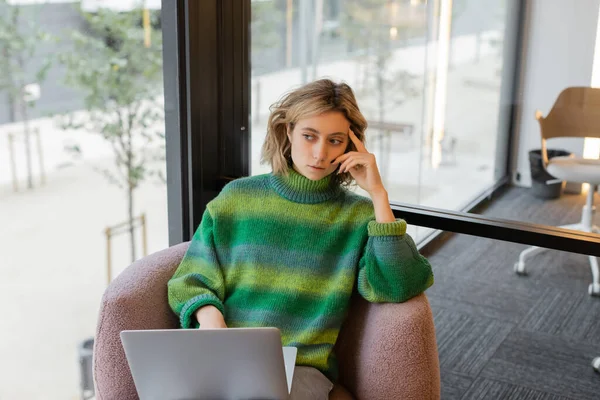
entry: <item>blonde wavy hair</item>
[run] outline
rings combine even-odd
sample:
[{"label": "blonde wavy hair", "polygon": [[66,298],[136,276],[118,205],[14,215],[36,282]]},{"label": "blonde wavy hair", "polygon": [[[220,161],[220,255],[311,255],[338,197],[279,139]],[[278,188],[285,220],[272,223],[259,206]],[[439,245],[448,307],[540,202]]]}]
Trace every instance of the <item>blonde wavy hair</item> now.
[{"label": "blonde wavy hair", "polygon": [[[351,128],[359,140],[364,143],[367,121],[359,109],[353,91],[350,86],[345,83],[336,83],[328,79],[320,79],[295,89],[285,94],[275,103],[270,108],[270,114],[268,122],[266,139],[262,147],[261,164],[271,164],[274,174],[287,175],[292,164],[291,157],[291,144],[287,135],[288,130],[292,131],[299,120],[329,112],[341,112],[350,123]],[[349,185],[353,182],[352,176],[347,172],[342,174],[334,174],[335,178],[340,184]],[[354,143],[350,141],[346,151],[357,151]]]}]

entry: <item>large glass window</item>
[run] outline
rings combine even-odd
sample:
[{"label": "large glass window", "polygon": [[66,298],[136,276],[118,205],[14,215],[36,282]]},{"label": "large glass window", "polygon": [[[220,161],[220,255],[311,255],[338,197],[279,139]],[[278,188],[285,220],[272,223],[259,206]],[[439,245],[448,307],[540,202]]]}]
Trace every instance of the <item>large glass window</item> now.
[{"label": "large glass window", "polygon": [[[269,173],[269,166],[259,164],[261,146],[265,136],[269,107],[287,90],[321,77],[344,81],[354,88],[360,106],[368,121],[367,148],[375,154],[391,200],[455,210],[462,209],[475,198],[493,186],[504,175],[507,151],[499,148],[508,146],[508,114],[501,112],[501,96],[513,82],[511,74],[503,74],[506,67],[504,45],[515,50],[515,43],[505,43],[505,26],[517,13],[505,11],[516,6],[516,1],[442,0],[431,1],[407,0],[252,0],[252,40],[251,49],[252,71],[252,174]],[[413,234],[422,239],[430,231],[413,227]]]},{"label": "large glass window", "polygon": [[90,370],[82,369],[91,359],[90,339],[94,336],[101,297],[108,281],[115,278],[131,261],[168,246],[167,211],[167,192],[164,180],[164,126],[160,13],[159,8],[135,9],[127,2],[120,2],[116,8],[99,8],[96,1],[39,3],[34,1],[0,0],[0,257],[0,314],[3,320],[0,335],[0,399],[80,399],[82,389],[90,389],[91,380],[82,387],[82,378],[88,378]]}]

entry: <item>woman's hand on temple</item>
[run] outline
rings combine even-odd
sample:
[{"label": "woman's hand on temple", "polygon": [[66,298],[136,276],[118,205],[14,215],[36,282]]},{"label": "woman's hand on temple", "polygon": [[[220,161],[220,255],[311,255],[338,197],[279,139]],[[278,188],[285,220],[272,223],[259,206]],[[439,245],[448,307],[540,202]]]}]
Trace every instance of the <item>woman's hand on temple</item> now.
[{"label": "woman's hand on temple", "polygon": [[374,154],[368,152],[363,143],[359,140],[351,129],[349,131],[349,136],[358,151],[347,152],[336,159],[332,163],[341,163],[337,173],[349,172],[359,186],[371,195],[379,191],[385,190],[377,165]]},{"label": "woman's hand on temple", "polygon": [[381,223],[395,222],[395,217],[389,203],[388,194],[383,184],[376,162],[375,156],[371,153],[369,153],[363,143],[359,140],[350,128],[349,136],[358,151],[348,152],[333,161],[341,164],[337,173],[349,172],[359,186],[369,194],[373,202],[376,222]]}]

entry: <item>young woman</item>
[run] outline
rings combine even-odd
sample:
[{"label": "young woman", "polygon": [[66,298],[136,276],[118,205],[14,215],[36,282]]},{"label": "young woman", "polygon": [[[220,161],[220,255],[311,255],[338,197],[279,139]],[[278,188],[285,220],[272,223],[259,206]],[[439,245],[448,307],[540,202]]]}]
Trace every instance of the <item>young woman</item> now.
[{"label": "young woman", "polygon": [[[374,155],[368,152],[363,143],[367,124],[348,85],[323,79],[308,84],[288,93],[272,107],[262,157],[272,168],[272,173],[239,179],[230,183],[207,206],[201,222],[180,265],[168,285],[169,304],[180,319],[182,328],[274,327],[281,329],[283,345],[298,347],[297,364],[291,398],[327,399],[337,377],[336,358],[332,351],[347,312],[353,288],[369,302],[403,302],[422,292],[434,283],[430,264],[417,250],[412,239],[406,232],[406,222],[395,218],[389,205],[388,194],[382,182]],[[369,194],[369,198],[357,195],[346,188],[354,182]]]}]

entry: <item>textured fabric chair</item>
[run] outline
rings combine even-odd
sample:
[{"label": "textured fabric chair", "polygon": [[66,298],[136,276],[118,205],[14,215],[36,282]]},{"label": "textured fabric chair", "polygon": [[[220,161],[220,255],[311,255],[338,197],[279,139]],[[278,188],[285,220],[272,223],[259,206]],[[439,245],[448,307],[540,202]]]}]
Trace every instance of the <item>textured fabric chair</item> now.
[{"label": "textured fabric chair", "polygon": [[[359,400],[398,399],[415,399],[424,400],[440,398],[440,385],[439,364],[432,313],[425,293],[400,304],[370,304],[357,296],[353,298],[350,316],[343,327],[336,345],[336,353],[339,359],[341,384]],[[100,310],[94,346],[94,375],[97,400],[130,400],[138,397],[119,336],[122,330],[161,329],[176,329],[179,321],[168,306],[166,284],[175,271],[189,244],[183,243],[143,258],[130,266],[117,277],[105,291]]]},{"label": "textured fabric chair", "polygon": [[[594,205],[594,195],[600,184],[600,159],[585,159],[581,157],[560,157],[548,158],[546,143],[548,139],[563,137],[580,138],[600,138],[600,88],[582,87],[570,87],[565,89],[560,93],[548,115],[544,118],[540,111],[536,111],[535,116],[540,125],[542,158],[544,168],[551,175],[561,180],[580,183],[586,183],[590,185],[587,196],[586,203],[583,207],[581,220],[577,223],[563,226],[561,228],[600,233],[600,227],[593,225]],[[597,257],[593,256],[588,256],[592,273],[592,282],[589,286],[589,295],[600,296],[600,274]],[[529,247],[521,252],[519,259],[514,266],[515,272],[520,275],[526,275],[525,262],[530,258],[547,249],[538,247]]]}]

